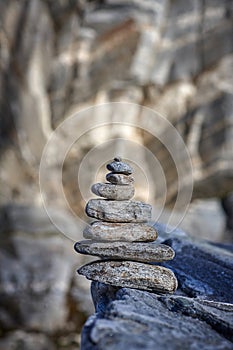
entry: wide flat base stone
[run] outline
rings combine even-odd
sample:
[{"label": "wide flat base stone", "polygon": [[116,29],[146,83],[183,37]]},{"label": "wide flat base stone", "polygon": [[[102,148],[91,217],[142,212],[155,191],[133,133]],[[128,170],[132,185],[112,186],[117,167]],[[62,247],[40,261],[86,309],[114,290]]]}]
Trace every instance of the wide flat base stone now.
[{"label": "wide flat base stone", "polygon": [[152,210],[151,205],[138,201],[119,201],[100,199],[92,199],[88,201],[86,208],[86,214],[90,217],[105,221],[112,222],[148,222],[151,218],[151,212]]},{"label": "wide flat base stone", "polygon": [[83,233],[84,238],[102,241],[141,241],[145,242],[157,240],[158,234],[155,228],[151,226],[145,224],[139,223],[113,223],[107,222],[95,221],[90,225],[86,227]]},{"label": "wide flat base stone", "polygon": [[174,259],[175,254],[174,250],[168,246],[163,244],[147,243],[123,242],[95,242],[91,240],[86,240],[75,243],[75,247],[76,251],[83,254],[98,256],[102,258],[115,259],[129,260],[143,262],[160,262]]},{"label": "wide flat base stone", "polygon": [[109,284],[114,286],[134,288],[153,292],[170,293],[174,292],[177,288],[177,281],[175,276],[172,271],[164,267],[129,261],[95,261],[81,267],[78,271],[79,274],[84,275],[88,279]]}]

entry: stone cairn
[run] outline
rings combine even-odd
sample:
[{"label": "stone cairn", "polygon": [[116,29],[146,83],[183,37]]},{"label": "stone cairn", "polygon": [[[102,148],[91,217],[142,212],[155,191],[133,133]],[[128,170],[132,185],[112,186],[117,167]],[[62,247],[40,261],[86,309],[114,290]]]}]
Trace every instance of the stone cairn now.
[{"label": "stone cairn", "polygon": [[90,217],[99,220],[94,222],[85,229],[83,234],[86,239],[75,244],[75,249],[78,253],[97,256],[102,259],[87,264],[81,267],[78,271],[79,274],[83,275],[88,279],[120,287],[128,287],[152,292],[171,293],[175,291],[177,287],[177,281],[175,276],[172,271],[164,267],[156,265],[150,263],[167,261],[173,259],[175,254],[172,248],[166,245],[152,242],[156,240],[158,235],[155,228],[146,224],[151,218],[151,205],[137,201],[130,200],[134,195],[134,179],[132,176],[132,168],[126,163],[122,162],[121,157],[115,157],[113,161],[107,165],[107,169],[112,171],[106,175],[107,183],[97,183],[92,186],[92,192],[103,199],[92,199],[88,201],[86,208],[86,214]]}]

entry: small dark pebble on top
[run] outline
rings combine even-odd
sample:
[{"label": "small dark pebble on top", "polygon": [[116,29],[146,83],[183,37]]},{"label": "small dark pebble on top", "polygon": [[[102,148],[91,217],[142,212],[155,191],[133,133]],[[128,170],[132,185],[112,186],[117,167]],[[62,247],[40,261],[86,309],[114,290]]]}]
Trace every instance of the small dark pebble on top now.
[{"label": "small dark pebble on top", "polygon": [[121,157],[117,156],[115,158],[114,156],[114,161],[119,162],[123,161],[122,160]]}]

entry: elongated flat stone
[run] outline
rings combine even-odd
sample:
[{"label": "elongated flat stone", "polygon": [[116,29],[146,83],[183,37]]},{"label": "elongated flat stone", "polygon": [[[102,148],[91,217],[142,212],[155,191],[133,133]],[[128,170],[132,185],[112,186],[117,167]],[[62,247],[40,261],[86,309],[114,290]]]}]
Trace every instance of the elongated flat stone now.
[{"label": "elongated flat stone", "polygon": [[152,209],[150,205],[139,201],[115,201],[103,199],[91,199],[86,206],[86,214],[91,217],[101,220],[111,222],[145,222],[151,220],[151,211]]},{"label": "elongated flat stone", "polygon": [[84,275],[88,279],[112,285],[120,287],[125,287],[139,289],[154,292],[163,292],[173,293],[177,288],[177,281],[175,276],[172,271],[164,267],[136,262],[128,261],[95,261],[81,267],[78,271],[79,274]]},{"label": "elongated flat stone", "polygon": [[85,240],[76,243],[75,246],[76,251],[82,254],[98,256],[102,258],[115,259],[129,260],[143,262],[159,262],[171,260],[174,258],[175,254],[174,250],[170,247],[163,244],[131,242],[95,242],[91,240]]},{"label": "elongated flat stone", "polygon": [[128,175],[132,174],[133,170],[130,165],[121,161],[114,161],[106,165],[108,170],[109,170],[115,173],[120,173]]},{"label": "elongated flat stone", "polygon": [[134,186],[130,185],[124,186],[117,185],[104,183],[98,183],[93,185],[91,189],[93,193],[97,195],[108,199],[117,200],[127,200],[131,199],[134,195],[135,190]]},{"label": "elongated flat stone", "polygon": [[83,233],[83,236],[88,239],[103,241],[144,241],[144,242],[156,240],[158,235],[156,230],[154,227],[144,224],[136,223],[112,223],[106,222],[96,221],[86,227]]},{"label": "elongated flat stone", "polygon": [[129,175],[113,173],[111,172],[106,175],[106,180],[111,183],[113,184],[122,185],[130,185],[134,183],[134,179],[133,177]]}]

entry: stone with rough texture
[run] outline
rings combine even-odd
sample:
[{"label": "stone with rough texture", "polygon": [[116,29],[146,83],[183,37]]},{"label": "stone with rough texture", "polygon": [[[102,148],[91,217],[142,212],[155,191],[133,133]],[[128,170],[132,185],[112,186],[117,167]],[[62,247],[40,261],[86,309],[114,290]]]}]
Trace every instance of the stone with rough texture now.
[{"label": "stone with rough texture", "polygon": [[119,173],[123,174],[128,175],[132,174],[133,171],[130,165],[126,163],[117,161],[114,161],[106,165],[107,169],[114,173]]},{"label": "stone with rough texture", "polygon": [[106,180],[113,184],[122,185],[129,185],[134,183],[134,179],[133,177],[129,175],[113,173],[111,172],[106,175]]},{"label": "stone with rough texture", "polygon": [[81,345],[82,350],[91,350],[95,348],[103,350],[124,350],[126,346],[128,350],[142,349],[151,350],[157,349],[161,350],[200,349],[214,349],[221,350],[232,349],[233,335],[233,298],[232,294],[233,266],[233,245],[220,244],[189,238],[184,232],[178,229],[168,234],[165,226],[157,223],[156,228],[159,233],[160,240],[165,242],[174,248],[177,256],[171,261],[162,264],[167,267],[172,268],[179,282],[179,287],[174,295],[159,295],[127,288],[120,288],[97,282],[92,282],[92,295],[96,310],[96,314],[90,317],[83,329]]},{"label": "stone with rough texture", "polygon": [[105,261],[95,261],[89,264],[82,266],[78,271],[79,274],[84,275],[88,279],[109,284],[115,286],[132,288],[144,290],[153,292],[166,293],[166,292],[171,293],[175,291],[177,287],[177,281],[175,276],[172,271],[161,266],[153,265],[130,261],[111,261],[107,260]]},{"label": "stone with rough texture", "polygon": [[132,223],[114,223],[95,221],[90,225],[86,227],[83,233],[83,236],[88,239],[103,241],[117,241],[115,240],[124,241],[152,241],[156,240],[158,235],[156,229],[153,227],[145,224],[137,223],[138,224]]},{"label": "stone with rough texture", "polygon": [[78,253],[84,254],[98,256],[102,258],[114,259],[119,259],[143,262],[160,262],[170,260],[174,258],[175,254],[174,250],[168,246],[163,244],[148,243],[134,242],[97,242],[89,240],[84,241],[80,241],[75,244],[75,248]]},{"label": "stone with rough texture", "polygon": [[113,201],[101,199],[92,199],[88,201],[86,208],[86,214],[91,217],[101,220],[109,222],[145,222],[151,220],[151,206],[142,202],[138,201]]},{"label": "stone with rough texture", "polygon": [[134,195],[135,191],[133,186],[129,185],[127,186],[123,186],[105,183],[98,183],[93,185],[91,189],[93,193],[99,196],[103,197],[107,199],[118,200],[127,200],[131,199]]}]

